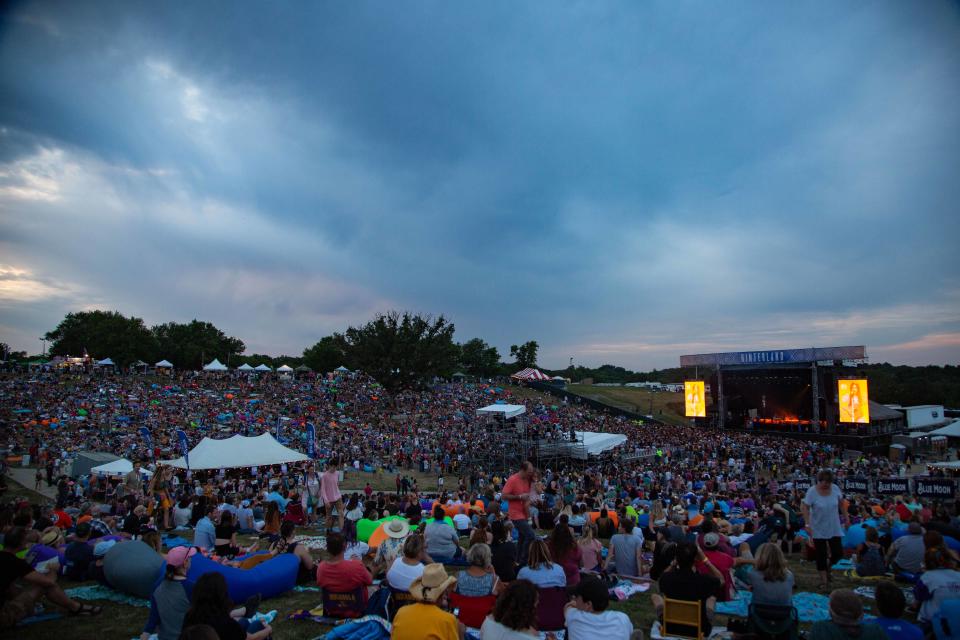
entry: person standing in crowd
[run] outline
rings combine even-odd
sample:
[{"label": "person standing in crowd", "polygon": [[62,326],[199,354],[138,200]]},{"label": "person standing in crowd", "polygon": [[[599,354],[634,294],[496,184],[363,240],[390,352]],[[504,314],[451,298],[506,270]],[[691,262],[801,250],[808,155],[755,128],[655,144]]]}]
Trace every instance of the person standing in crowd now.
[{"label": "person standing in crowd", "polygon": [[315,463],[311,462],[308,466],[304,479],[304,490],[302,496],[304,510],[307,515],[310,524],[315,525],[319,522],[318,513],[322,507],[321,492],[321,477],[316,471]]},{"label": "person standing in crowd", "polygon": [[820,589],[827,590],[830,580],[830,567],[843,558],[843,550],[841,541],[844,531],[841,521],[841,514],[844,524],[850,524],[841,490],[834,482],[834,475],[832,471],[824,469],[818,473],[816,484],[808,489],[801,505],[806,529],[814,543],[816,555],[816,564],[820,577]]},{"label": "person standing in crowd", "polygon": [[326,470],[321,477],[321,499],[327,510],[326,519],[326,526],[329,531],[333,528],[333,510],[336,509],[337,515],[337,531],[343,531],[345,512],[342,497],[339,487],[339,481],[340,463],[335,457],[328,461]]},{"label": "person standing in crowd", "polygon": [[124,495],[138,498],[142,495],[143,487],[141,465],[139,461],[134,460],[132,470],[125,475],[123,483],[124,487]]},{"label": "person standing in crowd", "polygon": [[529,545],[535,538],[535,533],[529,521],[530,513],[529,507],[532,500],[531,489],[535,473],[535,468],[531,462],[525,461],[518,472],[510,476],[504,486],[501,497],[508,502],[508,516],[518,534],[518,562],[521,566],[526,565]]}]

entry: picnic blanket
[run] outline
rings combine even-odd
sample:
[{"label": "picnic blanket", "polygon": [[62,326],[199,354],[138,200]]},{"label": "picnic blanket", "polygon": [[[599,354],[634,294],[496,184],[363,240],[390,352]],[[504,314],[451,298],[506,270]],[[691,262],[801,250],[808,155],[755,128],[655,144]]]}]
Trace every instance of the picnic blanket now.
[{"label": "picnic blanket", "polygon": [[21,619],[17,624],[18,627],[25,626],[40,622],[59,619],[63,617],[62,614],[55,612],[47,612],[45,613],[41,613]]},{"label": "picnic blanket", "polygon": [[[863,597],[870,599],[875,599],[876,597],[875,593],[877,589],[873,586],[861,586],[853,589],[854,592]],[[899,587],[904,594],[907,604],[911,606],[914,602],[914,594],[912,588]]]},{"label": "picnic blanket", "polygon": [[77,587],[65,590],[66,595],[72,599],[89,600],[105,600],[140,607],[150,607],[149,600],[139,598],[118,592],[105,586],[97,584],[89,586]]},{"label": "picnic blanket", "polygon": [[294,538],[294,542],[301,544],[311,550],[326,550],[326,540],[325,536],[310,536],[302,535]]},{"label": "picnic blanket", "polygon": [[[830,619],[829,612],[829,598],[825,595],[807,592],[800,592],[793,595],[793,604],[798,613],[798,617],[801,622],[815,622]],[[752,600],[752,593],[748,591],[738,590],[736,599],[725,602],[717,603],[715,610],[717,614],[738,617],[747,617],[749,606]],[[875,616],[865,615],[866,620]]]},{"label": "picnic blanket", "polygon": [[[547,633],[552,633],[557,640],[566,640],[565,629],[552,632],[539,632],[539,640],[547,640]],[[481,640],[481,633],[479,629],[467,627],[465,636],[467,640]]]},{"label": "picnic blanket", "polygon": [[180,546],[191,546],[192,543],[188,540],[179,536],[169,534],[165,534],[162,538],[162,544],[169,549]]},{"label": "picnic blanket", "polygon": [[324,636],[326,640],[388,640],[392,631],[392,626],[390,622],[378,616],[367,615],[341,624]]},{"label": "picnic blanket", "polygon": [[610,596],[619,601],[628,600],[633,594],[645,592],[651,587],[650,582],[644,583],[637,583],[626,580],[621,580],[613,587],[609,589]]}]

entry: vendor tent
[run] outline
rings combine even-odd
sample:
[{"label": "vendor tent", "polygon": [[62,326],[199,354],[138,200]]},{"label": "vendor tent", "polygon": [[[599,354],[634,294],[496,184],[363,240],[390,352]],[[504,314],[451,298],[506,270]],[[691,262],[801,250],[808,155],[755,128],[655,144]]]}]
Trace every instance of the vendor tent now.
[{"label": "vendor tent", "polygon": [[342,365],[338,367],[333,371],[344,373],[345,372],[350,372],[350,370],[344,366]]},{"label": "vendor tent", "polygon": [[265,364],[261,364],[257,366],[256,366],[254,370],[256,371],[263,372],[269,372],[273,370],[270,367]]},{"label": "vendor tent", "polygon": [[[265,433],[255,437],[236,435],[224,440],[216,440],[204,437],[189,453],[189,469],[212,469],[248,467],[307,461],[309,457],[301,453],[285,447],[275,440],[271,434]],[[188,467],[183,457],[162,462],[182,470]]]},{"label": "vendor tent", "polygon": [[203,367],[203,371],[226,371],[228,368],[217,359],[215,359]]},{"label": "vendor tent", "polygon": [[243,365],[239,366],[237,370],[240,371],[252,371],[255,369],[248,363],[244,363]]},{"label": "vendor tent", "polygon": [[527,381],[545,381],[551,379],[536,368],[526,368],[511,375],[511,378]]},{"label": "vendor tent", "polygon": [[[90,473],[98,475],[111,476],[125,475],[133,470],[133,466],[132,462],[126,459],[119,459],[109,463],[99,465],[90,469]],[[141,467],[141,473],[147,476],[152,476],[153,472]]]},{"label": "vendor tent", "polygon": [[115,366],[114,360],[113,362],[112,359],[108,357],[95,363],[95,366]]},{"label": "vendor tent", "polygon": [[286,373],[290,373],[294,371],[293,368],[285,364],[277,368],[277,372]]},{"label": "vendor tent", "polygon": [[154,365],[157,368],[173,368],[173,364],[165,359],[158,362]]},{"label": "vendor tent", "polygon": [[103,452],[81,451],[77,455],[72,464],[70,475],[76,477],[89,474],[92,468],[101,465],[120,459],[119,457],[109,452]]},{"label": "vendor tent", "polygon": [[960,438],[960,419],[950,424],[935,430],[927,433],[927,435],[936,436],[943,436],[956,438]]},{"label": "vendor tent", "polygon": [[314,371],[308,366],[304,365],[300,365],[294,370],[298,373],[311,373]]}]

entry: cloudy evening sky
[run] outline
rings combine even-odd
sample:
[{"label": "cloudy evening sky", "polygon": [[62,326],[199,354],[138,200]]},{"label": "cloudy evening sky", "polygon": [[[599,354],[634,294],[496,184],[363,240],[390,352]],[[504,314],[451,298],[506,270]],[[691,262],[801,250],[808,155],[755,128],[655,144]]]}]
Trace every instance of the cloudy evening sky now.
[{"label": "cloudy evening sky", "polygon": [[545,367],[610,362],[639,370],[677,365],[680,354],[727,350],[866,344],[872,361],[914,364],[960,363],[960,11],[956,2],[439,2],[255,3],[9,2],[0,20],[0,340],[36,354],[41,336],[71,310],[105,308],[157,322],[205,319],[245,341],[249,352],[298,354],[319,338],[391,308],[445,314],[456,323],[458,340],[479,336],[507,352],[510,344],[536,338]]}]

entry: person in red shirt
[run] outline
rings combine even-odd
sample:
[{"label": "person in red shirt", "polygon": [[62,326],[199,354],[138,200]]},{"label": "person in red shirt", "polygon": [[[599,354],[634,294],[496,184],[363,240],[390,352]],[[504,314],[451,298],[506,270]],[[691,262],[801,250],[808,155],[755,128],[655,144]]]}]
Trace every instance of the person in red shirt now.
[{"label": "person in red shirt", "polygon": [[[331,557],[326,561],[319,563],[316,574],[318,586],[332,593],[349,593],[372,584],[372,577],[362,562],[358,560],[345,560],[344,555],[346,544],[345,537],[339,532],[329,532],[326,541],[327,551]],[[363,602],[367,601],[367,589],[363,588]]]},{"label": "person in red shirt", "polygon": [[520,566],[526,565],[529,546],[535,537],[535,533],[529,521],[529,506],[532,499],[531,492],[531,487],[535,474],[535,468],[531,462],[525,461],[518,472],[510,476],[504,486],[501,497],[508,502],[508,516],[518,533],[518,555],[517,560]]},{"label": "person in red shirt", "polygon": [[706,563],[706,559],[719,571],[723,579],[723,583],[717,596],[717,601],[726,601],[731,600],[736,592],[734,587],[732,570],[735,564],[735,559],[729,554],[719,549],[720,537],[718,533],[712,532],[704,535],[702,543],[705,561],[696,563],[697,572],[704,575],[714,575],[710,568]]}]

